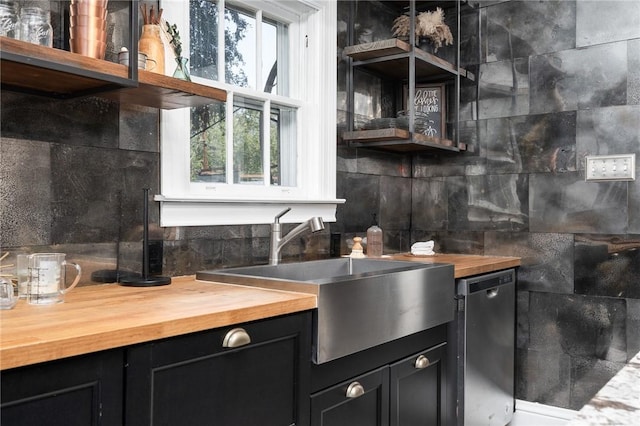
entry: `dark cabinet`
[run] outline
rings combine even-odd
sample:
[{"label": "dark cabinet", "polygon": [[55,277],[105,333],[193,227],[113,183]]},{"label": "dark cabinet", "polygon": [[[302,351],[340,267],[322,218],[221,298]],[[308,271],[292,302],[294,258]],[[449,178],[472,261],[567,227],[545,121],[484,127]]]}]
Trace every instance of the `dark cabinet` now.
[{"label": "dark cabinet", "polygon": [[234,426],[243,425],[284,426],[309,424],[309,396],[311,311],[164,339],[120,349],[116,349],[29,366],[5,370],[0,373],[1,389],[0,424],[4,426],[49,426],[199,425]]},{"label": "dark cabinet", "polygon": [[122,425],[123,404],[122,400],[123,388],[123,367],[124,359],[123,350],[112,350],[103,352],[1,371],[1,388],[0,425],[5,426],[65,426]]},{"label": "dark cabinet", "polygon": [[309,402],[309,378],[311,313],[304,313],[261,321],[161,340],[129,348],[126,372],[126,425],[209,425],[232,426],[240,425],[283,426],[308,424]]},{"label": "dark cabinet", "polygon": [[447,401],[447,361],[446,350],[447,346],[445,342],[381,367],[313,394],[311,398],[312,426],[383,426],[448,425],[452,418]]},{"label": "dark cabinet", "polygon": [[326,390],[319,392],[311,397],[311,403],[312,419],[311,426],[384,426],[388,425],[389,406],[388,402],[389,390],[389,373],[388,368],[384,367],[336,385]]},{"label": "dark cabinet", "polygon": [[446,378],[446,343],[429,350],[414,355],[391,365],[390,370],[390,411],[391,415],[390,426],[435,425],[446,425],[445,420],[447,416],[446,409],[447,405],[446,400],[447,383]]}]

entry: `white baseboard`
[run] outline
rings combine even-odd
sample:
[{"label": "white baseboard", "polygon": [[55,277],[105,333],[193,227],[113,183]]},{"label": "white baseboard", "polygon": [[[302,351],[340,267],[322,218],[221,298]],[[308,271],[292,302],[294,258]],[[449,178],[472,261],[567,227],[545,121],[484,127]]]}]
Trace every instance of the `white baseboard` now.
[{"label": "white baseboard", "polygon": [[572,410],[553,406],[517,399],[515,405],[516,411],[526,412],[528,413],[555,418],[561,420],[571,420],[575,416],[577,412]]}]

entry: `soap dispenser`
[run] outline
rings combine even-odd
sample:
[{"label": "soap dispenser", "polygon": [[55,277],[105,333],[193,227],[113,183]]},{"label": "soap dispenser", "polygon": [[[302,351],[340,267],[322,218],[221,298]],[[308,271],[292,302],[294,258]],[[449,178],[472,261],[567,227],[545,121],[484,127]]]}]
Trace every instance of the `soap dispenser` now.
[{"label": "soap dispenser", "polygon": [[367,234],[366,238],[367,242],[366,246],[367,256],[372,257],[378,257],[382,256],[383,252],[383,233],[381,228],[377,225],[376,216],[377,215],[373,214],[373,222],[372,226],[367,229]]}]

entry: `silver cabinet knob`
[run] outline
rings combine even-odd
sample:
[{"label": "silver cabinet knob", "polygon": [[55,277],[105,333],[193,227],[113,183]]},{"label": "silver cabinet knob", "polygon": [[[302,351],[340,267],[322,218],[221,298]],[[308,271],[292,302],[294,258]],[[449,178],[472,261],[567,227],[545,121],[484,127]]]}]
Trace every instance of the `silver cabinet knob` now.
[{"label": "silver cabinet knob", "polygon": [[414,363],[414,367],[417,369],[423,369],[429,366],[430,365],[430,361],[427,357],[423,355],[419,355],[416,359]]},{"label": "silver cabinet knob", "polygon": [[364,387],[358,382],[356,381],[351,383],[348,387],[346,391],[346,397],[349,398],[356,398],[362,396],[365,392]]},{"label": "silver cabinet knob", "polygon": [[251,339],[248,333],[242,328],[235,328],[226,333],[223,342],[223,347],[230,348],[235,348],[243,346],[251,343]]}]

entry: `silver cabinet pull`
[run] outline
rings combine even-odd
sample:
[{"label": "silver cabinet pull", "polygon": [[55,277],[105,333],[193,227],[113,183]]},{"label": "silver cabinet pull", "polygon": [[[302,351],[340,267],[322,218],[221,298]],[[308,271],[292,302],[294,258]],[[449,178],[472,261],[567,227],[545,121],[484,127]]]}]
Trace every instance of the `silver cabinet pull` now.
[{"label": "silver cabinet pull", "polygon": [[427,357],[423,355],[419,355],[416,359],[414,363],[414,367],[417,369],[423,369],[429,366],[430,365],[430,361]]},{"label": "silver cabinet pull", "polygon": [[349,398],[356,398],[362,396],[365,392],[364,387],[358,382],[356,381],[351,383],[348,387],[346,391],[346,397]]},{"label": "silver cabinet pull", "polygon": [[251,339],[248,333],[242,328],[235,328],[226,333],[223,342],[223,347],[230,348],[235,348],[243,346],[251,343]]}]

